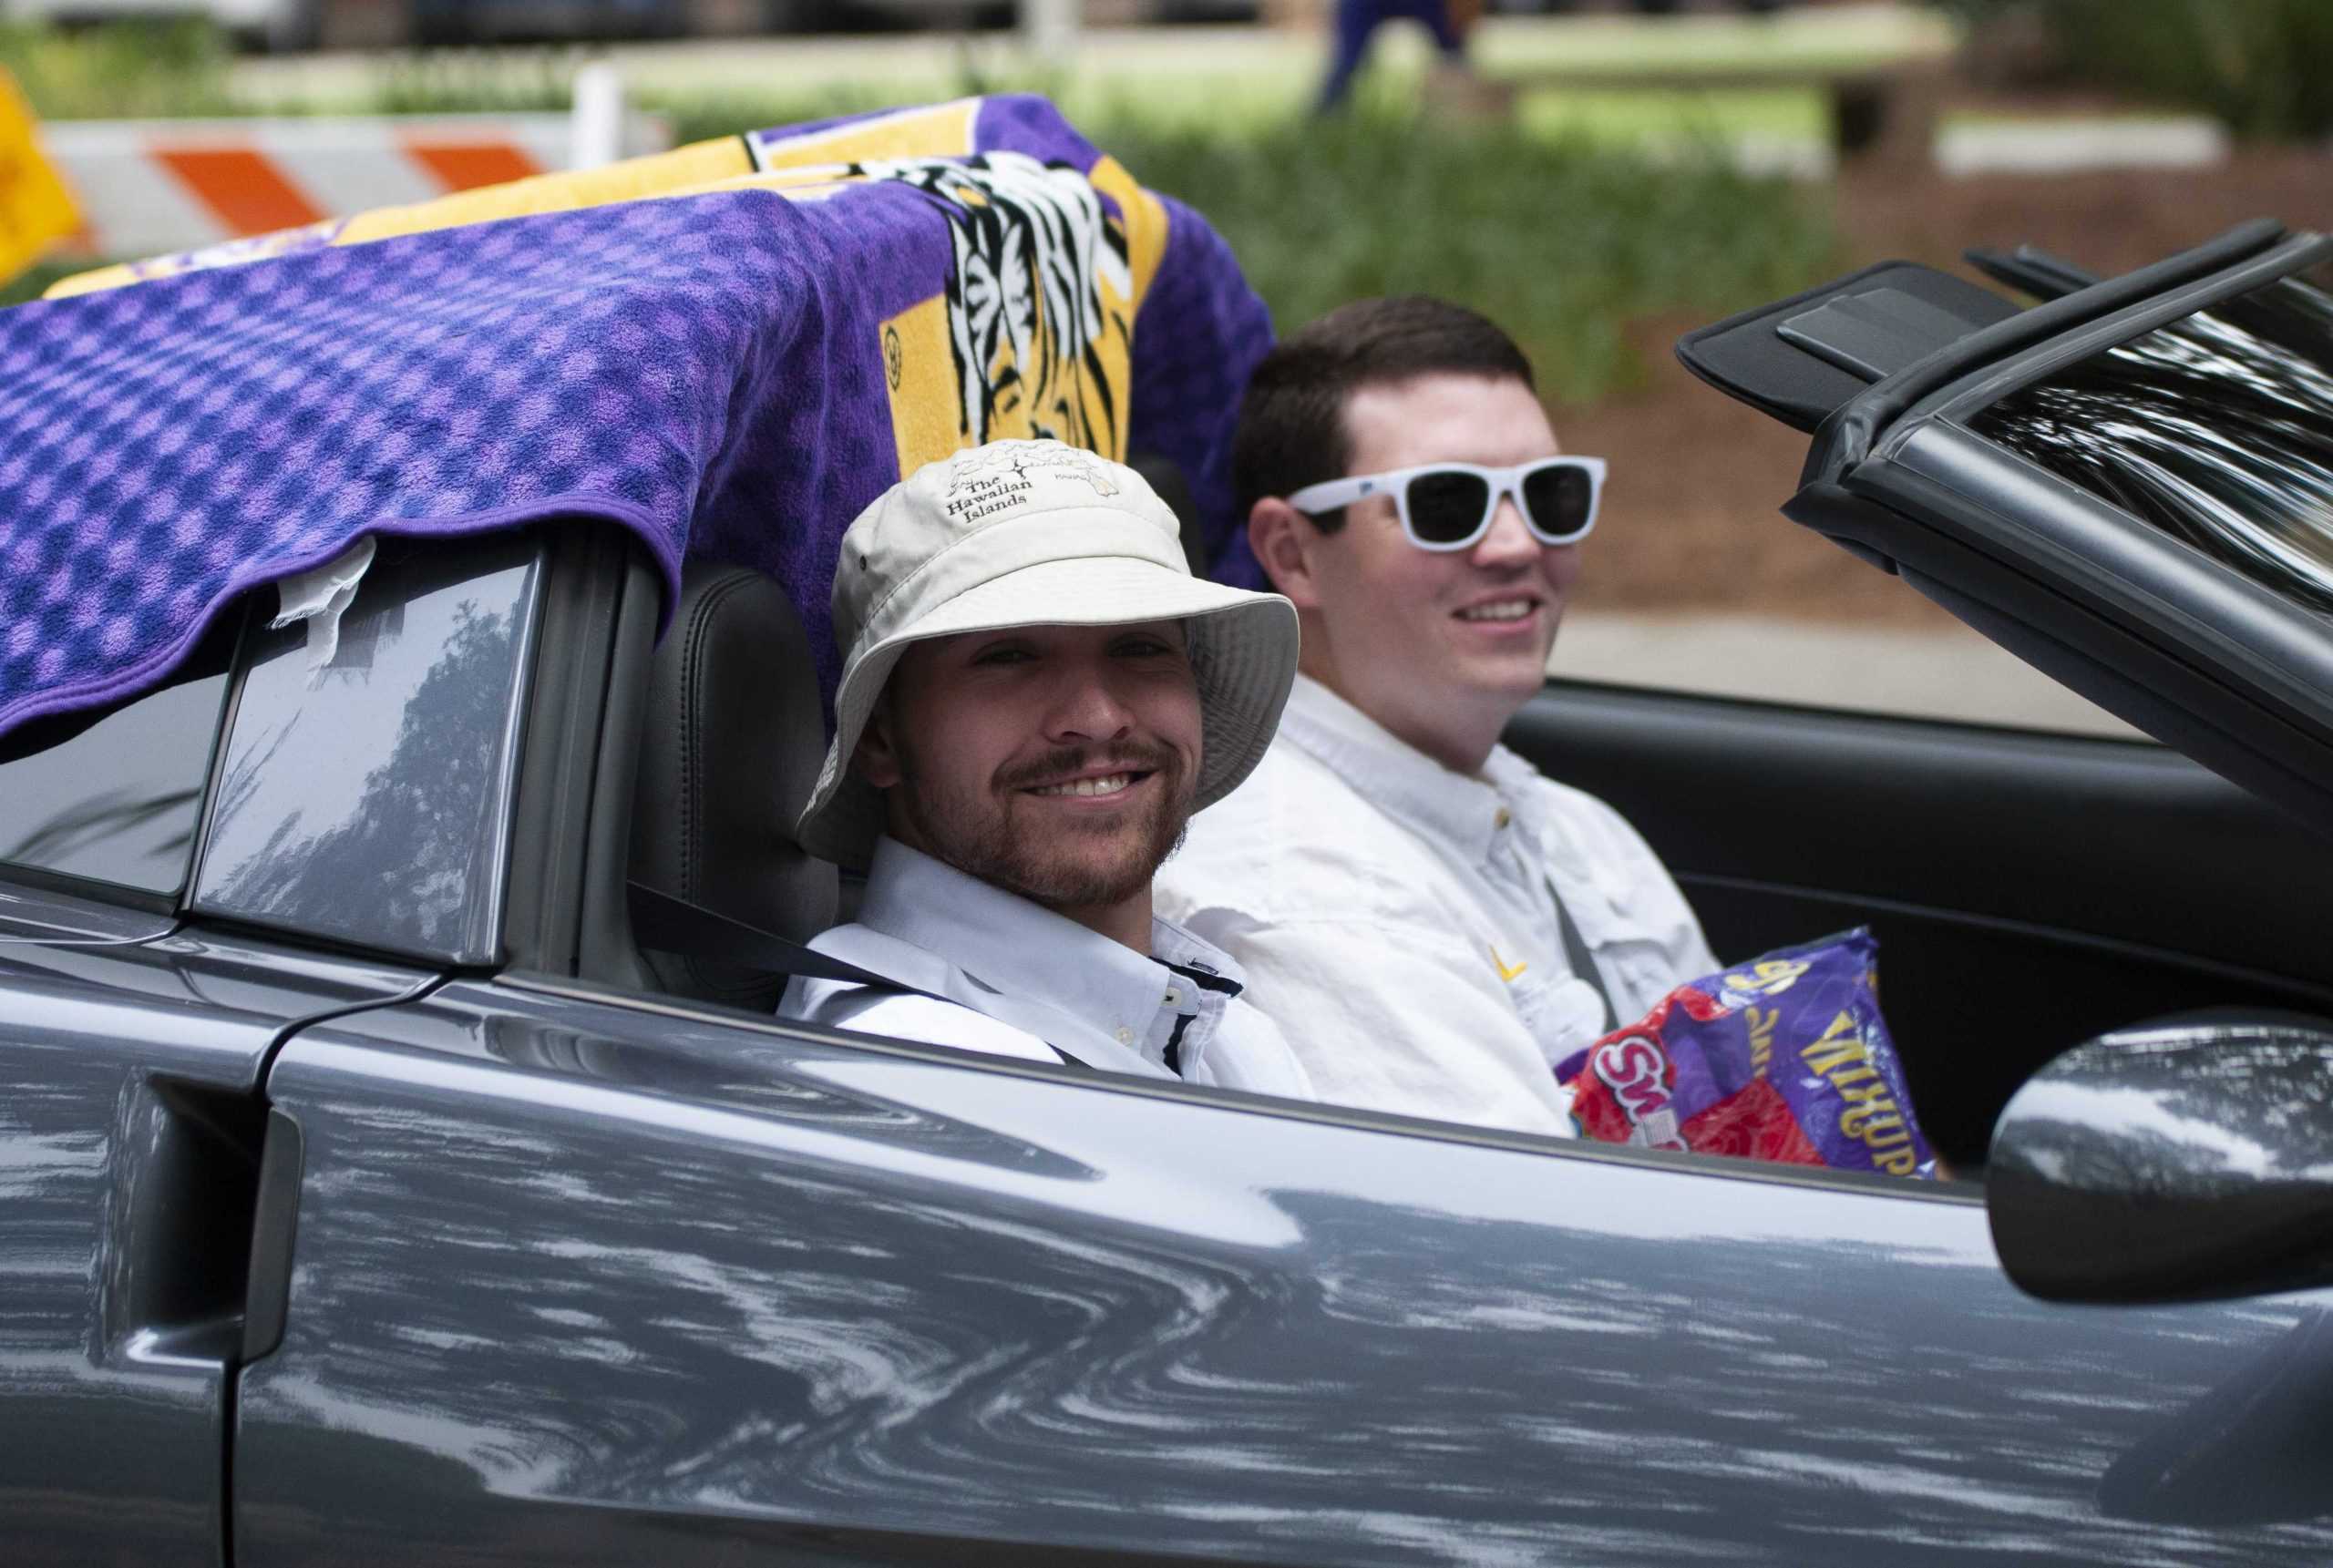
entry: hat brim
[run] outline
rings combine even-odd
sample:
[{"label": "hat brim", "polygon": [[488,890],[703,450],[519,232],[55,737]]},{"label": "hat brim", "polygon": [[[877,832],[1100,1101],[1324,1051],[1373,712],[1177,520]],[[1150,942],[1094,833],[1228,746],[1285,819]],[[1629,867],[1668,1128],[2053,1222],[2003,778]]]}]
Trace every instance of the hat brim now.
[{"label": "hat brim", "polygon": [[1140,556],[1124,555],[1043,560],[975,585],[880,641],[850,652],[837,691],[835,733],[816,789],[799,818],[797,837],[807,852],[851,869],[864,868],[885,821],[882,798],[850,766],[866,723],[900,655],[916,641],[1024,626],[1097,626],[1177,620],[1186,624],[1202,714],[1202,754],[1193,809],[1218,801],[1249,775],[1269,747],[1297,671],[1299,636],[1295,609],[1284,597],[1238,589],[1177,571]]}]

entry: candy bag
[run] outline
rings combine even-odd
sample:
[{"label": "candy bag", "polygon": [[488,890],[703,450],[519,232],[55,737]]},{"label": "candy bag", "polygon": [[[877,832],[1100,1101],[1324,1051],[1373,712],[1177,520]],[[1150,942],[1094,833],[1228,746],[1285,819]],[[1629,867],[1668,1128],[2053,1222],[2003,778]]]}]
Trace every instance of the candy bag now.
[{"label": "candy bag", "polygon": [[1935,1177],[1936,1159],[1915,1118],[1897,1056],[1879,1009],[1876,989],[1876,942],[1866,927],[1776,952],[1677,988],[1639,1021],[1612,1032],[1557,1065],[1556,1075],[1572,1092],[1574,1123],[1581,1135],[1595,1140],[1906,1176]]}]

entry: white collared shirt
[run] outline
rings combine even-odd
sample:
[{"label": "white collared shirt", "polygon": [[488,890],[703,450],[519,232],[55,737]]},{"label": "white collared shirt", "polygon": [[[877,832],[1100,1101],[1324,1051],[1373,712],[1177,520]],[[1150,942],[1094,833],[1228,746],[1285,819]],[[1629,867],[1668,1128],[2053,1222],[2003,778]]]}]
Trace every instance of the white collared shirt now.
[{"label": "white collared shirt", "polygon": [[1198,1083],[1303,1099],[1315,1099],[1309,1079],[1270,1019],[1242,999],[1245,979],[1237,965],[1219,950],[1166,920],[1153,920],[1151,958],[886,836],[877,844],[856,922],[830,929],[813,940],[812,948],[911,988],[901,993],[836,980],[795,978],[778,1004],[778,1016],[833,1027],[1050,1061],[1066,1055]]},{"label": "white collared shirt", "polygon": [[1323,685],[1300,676],[1266,761],[1233,794],[1193,818],[1186,848],[1159,872],[1157,908],[1232,955],[1252,980],[1256,1003],[1277,1020],[1323,1101],[1476,1124],[1568,1135],[1569,1102],[1551,1067],[1604,1032],[1603,1000],[1570,970],[1556,903],[1569,910],[1621,1023],[1633,1022],[1676,986],[1718,968],[1690,906],[1650,849],[1618,813],[1591,795],[1548,780],[1514,752],[1495,747],[1478,777],[1458,774],[1400,740]]}]

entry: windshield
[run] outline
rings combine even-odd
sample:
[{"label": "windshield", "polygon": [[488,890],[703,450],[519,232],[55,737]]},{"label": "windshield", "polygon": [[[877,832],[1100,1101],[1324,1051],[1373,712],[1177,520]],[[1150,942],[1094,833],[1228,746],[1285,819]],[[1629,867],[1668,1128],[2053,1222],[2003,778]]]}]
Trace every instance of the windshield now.
[{"label": "windshield", "polygon": [[2320,268],[2234,299],[2104,353],[1998,402],[1971,422],[1977,432],[2194,546],[2297,604],[2333,614],[2333,270]]}]

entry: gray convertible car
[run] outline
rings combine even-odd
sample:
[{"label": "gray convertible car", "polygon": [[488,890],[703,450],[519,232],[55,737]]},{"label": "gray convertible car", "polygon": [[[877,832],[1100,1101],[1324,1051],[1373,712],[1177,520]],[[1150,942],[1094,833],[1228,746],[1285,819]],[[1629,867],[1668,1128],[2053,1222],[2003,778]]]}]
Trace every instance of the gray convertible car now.
[{"label": "gray convertible car", "polygon": [[1964,1179],[1924,1184],[1466,1130],[778,1024],[767,938],[818,930],[849,892],[785,835],[824,743],[807,651],[786,595],[750,571],[695,569],[660,641],[661,583],[627,536],[581,525],[381,548],[325,661],[253,606],[158,691],[0,740],[0,1547],[9,1563],[2325,1563],[2333,1550],[2333,241],[2258,224],[2133,276],[2091,283],[2042,257],[1989,259],[2035,304],[1914,266],[1886,266],[1693,334],[1681,351],[1704,377],[1814,434],[1804,487],[1785,508],[2161,740],[2080,739],[1557,683],[1516,722],[1512,744],[1627,811],[1680,876],[1721,953],[1742,957],[1861,922],[1880,935],[1887,1009],[1927,1131]]}]

